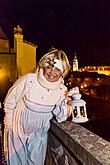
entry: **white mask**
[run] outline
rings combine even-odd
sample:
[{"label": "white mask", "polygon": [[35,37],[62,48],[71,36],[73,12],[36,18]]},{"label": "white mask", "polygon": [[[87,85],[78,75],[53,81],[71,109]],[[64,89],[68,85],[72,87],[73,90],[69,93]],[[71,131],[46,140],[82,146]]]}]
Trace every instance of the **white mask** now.
[{"label": "white mask", "polygon": [[64,70],[63,69],[62,61],[58,59],[54,58],[51,59],[50,57],[47,61],[46,59],[45,67],[48,66],[50,66],[58,68],[60,71],[61,69],[62,74]]}]

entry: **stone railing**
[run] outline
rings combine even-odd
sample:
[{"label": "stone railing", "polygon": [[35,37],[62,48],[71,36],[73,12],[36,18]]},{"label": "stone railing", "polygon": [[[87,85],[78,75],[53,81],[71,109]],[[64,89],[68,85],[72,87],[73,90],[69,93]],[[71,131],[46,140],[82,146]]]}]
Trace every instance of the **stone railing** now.
[{"label": "stone railing", "polygon": [[66,121],[62,123],[58,123],[54,120],[52,120],[51,123],[51,127],[49,133],[49,142],[47,155],[48,159],[48,164],[51,165],[110,165],[110,143],[102,138],[91,132],[85,128],[81,126],[70,121]]}]

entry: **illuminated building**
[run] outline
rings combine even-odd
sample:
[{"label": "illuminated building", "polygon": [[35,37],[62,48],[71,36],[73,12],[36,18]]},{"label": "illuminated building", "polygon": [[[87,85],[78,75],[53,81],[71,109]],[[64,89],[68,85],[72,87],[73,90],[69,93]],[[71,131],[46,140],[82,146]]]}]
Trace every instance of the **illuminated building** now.
[{"label": "illuminated building", "polygon": [[80,68],[78,71],[84,72],[82,71],[91,72],[96,72],[100,74],[104,74],[108,76],[110,76],[110,66],[85,66],[84,68]]},{"label": "illuminated building", "polygon": [[4,78],[6,76],[7,76],[11,79],[10,80],[14,82],[17,77],[17,73],[16,62],[16,54],[13,49],[10,48],[9,40],[5,33],[3,32],[1,28],[0,29],[0,80]]},{"label": "illuminated building", "polygon": [[78,71],[78,60],[76,54],[76,52],[73,60],[73,71]]},{"label": "illuminated building", "polygon": [[37,46],[29,42],[23,40],[22,27],[21,29],[19,25],[18,24],[17,28],[14,28],[14,48],[15,49],[11,48],[10,49],[9,40],[5,34],[0,27],[0,76],[3,75],[7,75],[13,83],[18,77],[19,77],[33,70],[36,66],[36,50]]}]

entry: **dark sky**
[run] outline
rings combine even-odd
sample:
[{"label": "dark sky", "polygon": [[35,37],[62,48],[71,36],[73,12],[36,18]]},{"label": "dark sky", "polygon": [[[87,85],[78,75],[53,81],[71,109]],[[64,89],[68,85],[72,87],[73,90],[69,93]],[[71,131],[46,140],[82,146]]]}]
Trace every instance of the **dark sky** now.
[{"label": "dark sky", "polygon": [[70,60],[72,61],[74,56],[74,52],[76,52],[79,62],[79,66],[92,65],[110,65],[110,60],[109,62],[110,54],[110,0],[30,0],[32,1],[26,0],[4,0],[0,2],[0,23],[2,28],[10,39],[13,37],[13,29],[18,23],[23,29],[24,39],[30,41],[35,44],[39,45],[39,56],[44,53],[45,53],[53,46],[57,48],[62,49],[66,52]]}]

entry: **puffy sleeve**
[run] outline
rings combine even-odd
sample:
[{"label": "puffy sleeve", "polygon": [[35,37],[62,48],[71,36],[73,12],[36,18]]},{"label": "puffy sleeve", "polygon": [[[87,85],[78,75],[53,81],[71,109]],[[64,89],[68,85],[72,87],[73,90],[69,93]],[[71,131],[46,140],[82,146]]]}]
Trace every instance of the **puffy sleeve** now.
[{"label": "puffy sleeve", "polygon": [[71,115],[72,109],[69,98],[67,97],[67,93],[68,91],[66,86],[63,86],[62,91],[61,97],[59,101],[55,106],[54,111],[53,109],[53,114],[56,118],[56,119],[59,123],[67,120],[67,118]]},{"label": "puffy sleeve", "polygon": [[4,101],[4,105],[5,117],[8,118],[12,118],[13,112],[15,109],[17,104],[25,89],[27,81],[27,77],[29,76],[26,75],[22,77],[17,80],[14,84],[9,90],[6,96]]}]

